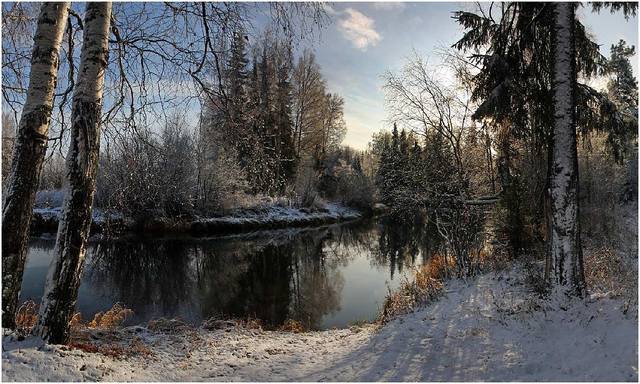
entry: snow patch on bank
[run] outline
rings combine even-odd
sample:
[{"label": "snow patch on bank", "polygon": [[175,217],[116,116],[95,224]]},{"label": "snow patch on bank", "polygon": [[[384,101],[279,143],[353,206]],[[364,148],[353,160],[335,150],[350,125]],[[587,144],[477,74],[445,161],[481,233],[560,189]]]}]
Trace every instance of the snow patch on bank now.
[{"label": "snow patch on bank", "polygon": [[3,338],[2,372],[4,381],[66,381],[89,380],[126,381],[457,381],[637,381],[638,336],[637,313],[624,313],[622,301],[597,295],[586,300],[568,300],[561,297],[543,301],[532,295],[523,283],[523,270],[514,269],[508,272],[485,274],[475,279],[450,281],[446,285],[446,294],[442,299],[412,313],[395,319],[380,329],[370,325],[348,329],[297,334],[241,328],[210,330],[185,326],[162,330],[140,327],[130,327],[116,331],[125,344],[137,337],[150,349],[151,355],[114,358],[59,346],[44,346],[33,338],[16,342],[10,335]]},{"label": "snow patch on bank", "polygon": [[361,217],[361,213],[352,209],[336,203],[326,203],[323,208],[317,209],[297,208],[295,207],[274,205],[257,209],[247,209],[239,210],[227,216],[212,218],[205,218],[197,220],[206,223],[240,225],[260,223],[294,223],[326,219],[343,220],[356,219]]}]

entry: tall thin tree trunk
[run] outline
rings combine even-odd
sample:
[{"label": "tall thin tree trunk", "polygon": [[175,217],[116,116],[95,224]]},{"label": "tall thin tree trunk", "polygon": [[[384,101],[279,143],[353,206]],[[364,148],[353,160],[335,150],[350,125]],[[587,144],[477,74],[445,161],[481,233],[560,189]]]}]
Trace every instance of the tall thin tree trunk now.
[{"label": "tall thin tree trunk", "polygon": [[86,250],[86,244],[90,229],[92,206],[94,196],[99,153],[100,125],[104,79],[108,60],[108,42],[112,4],[108,2],[87,3],[84,25],[83,44],[77,82],[73,97],[71,139],[67,159],[67,177],[68,189],[65,197],[64,208],[58,229],[54,257],[50,265],[35,332],[50,343],[65,343],[69,336],[69,323],[75,307]]},{"label": "tall thin tree trunk", "polygon": [[564,287],[565,292],[581,296],[584,292],[585,286],[580,235],[578,191],[578,172],[575,103],[576,72],[574,32],[575,24],[575,4],[563,2],[554,4],[554,31],[553,93],[554,112],[553,161],[551,172],[551,201],[552,221],[550,251],[551,263],[553,270],[552,280],[556,287]]},{"label": "tall thin tree trunk", "polygon": [[495,194],[496,192],[496,188],[493,163],[493,160],[491,152],[491,147],[492,145],[490,136],[486,124],[483,124],[483,131],[485,142],[485,152],[487,163],[487,172],[492,188],[492,193]]},{"label": "tall thin tree trunk", "polygon": [[11,171],[3,207],[2,228],[2,327],[13,329],[26,256],[26,247],[32,212],[48,141],[48,134],[59,63],[59,51],[67,21],[70,2],[57,2],[55,3],[43,3],[38,20],[31,60],[30,76],[26,102],[22,111],[19,126],[17,143],[14,152]]}]

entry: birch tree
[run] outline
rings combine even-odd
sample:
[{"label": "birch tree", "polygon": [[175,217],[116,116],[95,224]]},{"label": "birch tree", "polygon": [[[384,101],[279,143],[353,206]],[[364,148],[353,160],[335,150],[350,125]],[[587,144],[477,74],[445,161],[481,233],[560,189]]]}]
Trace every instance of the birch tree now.
[{"label": "birch tree", "polygon": [[69,336],[69,324],[75,307],[86,250],[86,243],[89,235],[99,153],[101,111],[103,102],[103,90],[106,68],[108,64],[108,44],[112,4],[108,2],[87,3],[84,21],[84,35],[77,82],[73,97],[72,108],[71,138],[67,158],[67,189],[62,215],[59,226],[54,253],[47,276],[46,283],[35,332],[50,343],[65,343]]},{"label": "birch tree", "polygon": [[574,29],[575,7],[572,3],[563,2],[554,4],[553,43],[553,100],[554,122],[552,149],[552,165],[550,178],[552,219],[550,245],[550,252],[554,283],[567,288],[568,292],[581,296],[585,289],[585,284],[582,253],[580,239],[580,224],[578,218],[578,171],[575,100],[576,77]]},{"label": "birch tree", "polygon": [[27,98],[22,110],[6,195],[3,206],[2,231],[2,268],[3,272],[2,289],[3,312],[2,325],[11,329],[14,325],[14,315],[17,306],[26,256],[26,246],[34,202],[43,162],[47,149],[48,135],[59,63],[59,52],[68,16],[69,2],[43,3],[38,20],[31,60],[30,77]]}]

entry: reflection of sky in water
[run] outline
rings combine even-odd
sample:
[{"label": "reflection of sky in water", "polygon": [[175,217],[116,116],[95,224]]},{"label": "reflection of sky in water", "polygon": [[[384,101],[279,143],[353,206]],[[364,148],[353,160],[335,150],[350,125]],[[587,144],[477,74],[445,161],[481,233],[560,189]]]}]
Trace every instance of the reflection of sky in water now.
[{"label": "reflection of sky in water", "polygon": [[[157,317],[178,317],[193,323],[214,315],[237,317],[258,317],[268,326],[277,326],[287,319],[294,318],[313,328],[344,327],[355,321],[374,320],[389,289],[396,288],[405,277],[409,277],[415,259],[418,264],[429,243],[423,229],[412,231],[403,226],[389,225],[379,222],[369,221],[313,229],[273,231],[249,235],[214,239],[180,238],[168,239],[130,238],[101,244],[96,252],[96,243],[91,244],[80,289],[77,307],[85,319],[119,301],[135,311],[130,323],[144,322]],[[31,239],[21,298],[39,300],[43,290],[45,276],[54,246],[53,239]]]}]

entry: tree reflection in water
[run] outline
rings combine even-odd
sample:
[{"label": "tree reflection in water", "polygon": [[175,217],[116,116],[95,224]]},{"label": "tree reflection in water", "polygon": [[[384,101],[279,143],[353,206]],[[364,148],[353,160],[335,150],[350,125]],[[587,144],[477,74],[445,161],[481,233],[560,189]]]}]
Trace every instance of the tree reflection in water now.
[{"label": "tree reflection in water", "polygon": [[[264,231],[243,235],[220,238],[148,238],[135,236],[114,240],[96,242],[91,247],[85,277],[82,283],[95,299],[101,302],[120,302],[133,309],[135,314],[130,323],[143,322],[160,317],[173,317],[196,323],[210,317],[259,319],[266,328],[275,328],[289,319],[295,319],[310,329],[320,329],[335,313],[352,309],[343,307],[345,274],[354,259],[363,260],[380,273],[367,275],[371,279],[378,279],[381,286],[408,266],[423,262],[437,244],[435,237],[424,231],[424,225],[400,225],[383,218],[311,229]],[[367,309],[370,318],[374,318],[377,307]],[[83,308],[89,307],[85,298]]]},{"label": "tree reflection in water", "polygon": [[382,217],[379,222],[378,251],[373,253],[375,261],[380,264],[386,263],[389,267],[390,278],[393,279],[396,271],[401,274],[405,265],[413,266],[425,263],[431,255],[439,251],[443,244],[434,227],[424,219],[416,218],[415,221],[406,221],[398,222],[390,217]]}]

